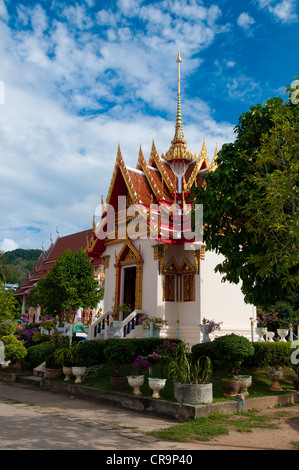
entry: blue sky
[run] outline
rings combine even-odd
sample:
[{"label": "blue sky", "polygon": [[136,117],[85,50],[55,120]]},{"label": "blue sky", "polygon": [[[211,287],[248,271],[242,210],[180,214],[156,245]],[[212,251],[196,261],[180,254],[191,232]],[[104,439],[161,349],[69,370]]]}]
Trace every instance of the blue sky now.
[{"label": "blue sky", "polygon": [[191,151],[199,153],[205,137],[210,159],[216,147],[234,139],[233,129],[241,113],[247,111],[250,106],[277,95],[286,98],[284,89],[298,74],[297,52],[299,24],[299,12],[296,0],[224,0],[216,2],[203,0],[185,0],[141,1],[137,0],[27,1],[0,0],[0,102],[0,249],[5,251],[17,248],[47,248],[58,233],[65,235],[90,228],[93,216],[102,194],[106,197],[115,161],[118,142],[127,166],[136,167],[140,144],[147,159],[154,138],[159,155],[167,151],[174,133],[177,92],[177,52],[181,52],[181,96],[184,133]]}]

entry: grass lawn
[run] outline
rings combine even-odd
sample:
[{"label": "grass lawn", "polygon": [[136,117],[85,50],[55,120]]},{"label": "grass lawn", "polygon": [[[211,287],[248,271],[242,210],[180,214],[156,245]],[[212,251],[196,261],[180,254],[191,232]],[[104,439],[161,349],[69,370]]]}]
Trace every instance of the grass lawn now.
[{"label": "grass lawn", "polygon": [[[270,388],[273,382],[267,377],[267,369],[261,369],[247,370],[243,369],[240,373],[252,376],[252,386],[249,388],[250,398],[267,396],[271,396],[275,392],[270,392]],[[95,374],[85,377],[82,385],[104,389],[112,391],[113,389],[110,383],[111,370],[108,366],[104,366]],[[218,402],[228,400],[224,396],[221,381],[225,374],[219,371],[215,371],[212,378],[213,388],[213,401]],[[285,368],[284,373],[284,379],[280,383],[283,392],[276,392],[281,394],[288,393],[294,389],[292,381],[296,376],[294,372],[289,368]],[[168,379],[165,388],[160,391],[161,399],[172,401],[176,401],[174,397],[172,380]],[[145,379],[144,384],[140,389],[143,396],[151,397],[152,393],[148,385],[147,374],[145,374]],[[121,375],[132,375],[132,370],[131,366],[121,368]],[[133,390],[127,383],[123,391],[125,393],[133,394]],[[60,379],[56,379],[63,381],[63,377]],[[70,383],[74,382],[73,378]]]},{"label": "grass lawn", "polygon": [[[270,415],[261,415],[255,410],[240,414],[227,415],[215,413],[205,417],[201,417],[187,422],[177,424],[165,429],[150,432],[146,434],[155,436],[163,440],[167,440],[184,442],[197,441],[207,441],[216,436],[224,435],[228,435],[230,430],[241,432],[252,432],[254,428],[271,429],[279,429],[279,420],[288,416],[288,411],[284,409],[276,411]],[[299,441],[293,441],[292,444],[295,450],[299,448]]]}]

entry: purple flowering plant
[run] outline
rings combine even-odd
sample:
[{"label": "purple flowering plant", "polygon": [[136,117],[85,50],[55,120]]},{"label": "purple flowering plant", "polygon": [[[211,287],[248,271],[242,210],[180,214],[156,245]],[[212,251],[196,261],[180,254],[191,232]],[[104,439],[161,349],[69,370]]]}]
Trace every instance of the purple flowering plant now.
[{"label": "purple flowering plant", "polygon": [[135,359],[132,365],[134,368],[134,375],[142,374],[143,372],[149,368],[150,364],[148,360],[141,355],[138,355]]},{"label": "purple flowering plant", "polygon": [[207,327],[207,332],[208,334],[214,332],[212,331],[220,330],[222,322],[217,323],[215,320],[205,320],[205,323]]},{"label": "purple flowering plant", "polygon": [[153,352],[153,353],[146,357],[150,361],[150,365],[159,365],[161,369],[160,372],[161,376],[163,376],[163,371],[164,367],[168,365],[169,362],[173,356],[177,346],[178,346],[178,343],[174,342],[170,342],[169,340],[165,340],[162,344],[157,346]]}]

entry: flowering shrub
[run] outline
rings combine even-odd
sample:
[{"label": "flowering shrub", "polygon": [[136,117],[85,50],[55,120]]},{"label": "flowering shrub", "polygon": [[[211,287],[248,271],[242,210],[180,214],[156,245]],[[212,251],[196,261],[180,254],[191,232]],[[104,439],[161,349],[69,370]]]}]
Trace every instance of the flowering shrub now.
[{"label": "flowering shrub", "polygon": [[36,328],[26,329],[28,328],[22,328],[19,335],[18,336],[25,342],[23,343],[26,347],[31,346],[34,341],[34,337],[39,330]]},{"label": "flowering shrub", "polygon": [[220,329],[222,322],[216,323],[215,320],[205,320],[205,324],[207,328],[206,331],[208,334],[214,332],[212,331],[220,330]]},{"label": "flowering shrub", "polygon": [[149,368],[150,364],[148,360],[141,355],[138,355],[135,359],[132,365],[135,369],[134,374],[135,375],[141,374],[143,372],[147,369]]},{"label": "flowering shrub", "polygon": [[263,309],[258,309],[258,315],[256,319],[257,321],[257,326],[260,327],[265,327],[270,323],[279,321],[278,320],[278,313],[273,311],[272,309],[269,313],[262,310]]},{"label": "flowering shrub", "polygon": [[47,329],[50,335],[50,331],[56,327],[56,322],[53,317],[50,316],[50,317],[41,318],[41,322],[40,323],[41,327],[43,327],[46,331]]},{"label": "flowering shrub", "polygon": [[176,349],[178,345],[178,343],[174,342],[170,342],[169,340],[165,340],[162,344],[157,346],[153,352],[153,353],[147,356],[146,359],[149,360],[150,364],[153,365],[159,365],[161,369],[160,373],[163,375],[163,371],[164,367],[168,365],[169,362],[173,356]]}]

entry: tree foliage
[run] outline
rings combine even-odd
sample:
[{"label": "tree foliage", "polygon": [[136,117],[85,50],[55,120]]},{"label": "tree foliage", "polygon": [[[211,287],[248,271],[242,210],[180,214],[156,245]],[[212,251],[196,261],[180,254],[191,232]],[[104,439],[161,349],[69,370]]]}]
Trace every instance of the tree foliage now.
[{"label": "tree foliage", "polygon": [[41,305],[46,313],[52,315],[56,315],[68,311],[74,311],[80,308],[91,308],[95,307],[103,296],[103,293],[94,277],[93,268],[89,258],[84,250],[80,250],[73,252],[68,248],[59,258],[55,263],[53,269],[49,272],[45,278],[39,280],[37,286],[31,292],[27,303],[32,306]]},{"label": "tree foliage", "polygon": [[241,282],[245,300],[259,306],[268,306],[291,295],[298,289],[298,237],[299,203],[298,199],[299,107],[289,102],[283,103],[281,98],[272,98],[262,105],[257,104],[240,116],[238,124],[235,128],[236,142],[223,145],[217,159],[218,169],[203,176],[207,185],[196,189],[196,202],[204,205],[204,236],[208,249],[223,255],[225,260],[216,266],[216,270],[224,275],[223,280],[235,283]]},{"label": "tree foliage", "polygon": [[14,320],[18,312],[19,306],[18,302],[15,298],[12,291],[10,290],[8,291],[4,289],[4,286],[0,280],[0,322],[2,322],[8,320]]}]

